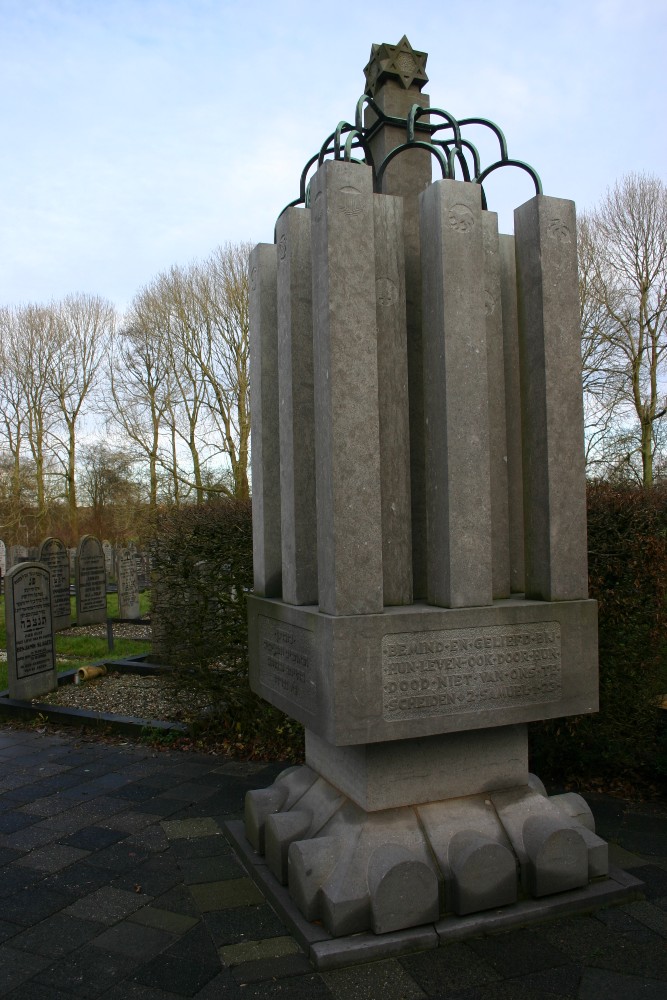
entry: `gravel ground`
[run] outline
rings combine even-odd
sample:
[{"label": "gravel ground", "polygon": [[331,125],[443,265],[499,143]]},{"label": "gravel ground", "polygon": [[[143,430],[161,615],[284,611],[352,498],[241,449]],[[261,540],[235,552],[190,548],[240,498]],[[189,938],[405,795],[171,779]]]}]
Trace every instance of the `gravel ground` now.
[{"label": "gravel ground", "polygon": [[111,671],[106,676],[76,684],[60,685],[57,690],[36,700],[40,702],[98,712],[134,717],[149,720],[186,722],[199,714],[208,707],[211,698],[202,692],[177,690],[167,676],[148,677]]}]

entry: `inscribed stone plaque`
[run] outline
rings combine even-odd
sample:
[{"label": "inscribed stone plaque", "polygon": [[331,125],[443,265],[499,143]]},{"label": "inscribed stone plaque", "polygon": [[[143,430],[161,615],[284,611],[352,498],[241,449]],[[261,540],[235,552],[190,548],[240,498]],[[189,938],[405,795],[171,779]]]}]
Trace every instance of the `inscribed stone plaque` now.
[{"label": "inscribed stone plaque", "polygon": [[77,621],[79,625],[105,622],[107,613],[106,602],[106,572],[104,554],[100,541],[92,535],[86,535],[81,539],[77,548],[76,565],[76,607]]},{"label": "inscribed stone plaque", "polygon": [[102,542],[102,547],[104,555],[107,578],[111,578],[113,576],[114,564],[114,553],[112,545],[107,539]]},{"label": "inscribed stone plaque", "polygon": [[137,560],[134,552],[127,548],[119,549],[117,560],[118,614],[120,618],[136,619],[140,617],[138,574]]},{"label": "inscribed stone plaque", "polygon": [[260,615],[258,620],[259,628],[259,668],[260,680],[267,687],[281,695],[298,701],[306,711],[314,713],[316,709],[316,689],[313,666],[313,635],[309,630]]},{"label": "inscribed stone plaque", "polygon": [[11,698],[28,699],[55,689],[57,685],[54,642],[51,611],[51,587],[49,570],[38,563],[26,563],[15,567],[8,573],[5,581],[6,587],[5,613],[6,619],[9,693]]},{"label": "inscribed stone plaque", "polygon": [[556,621],[516,625],[508,625],[384,635],[382,641],[383,717],[386,721],[402,720],[526,705],[536,702],[558,701],[561,696],[561,646],[560,625]]},{"label": "inscribed stone plaque", "polygon": [[68,550],[60,539],[51,537],[43,541],[40,546],[37,560],[48,567],[51,573],[51,588],[53,631],[58,631],[71,627],[70,586],[70,566]]}]

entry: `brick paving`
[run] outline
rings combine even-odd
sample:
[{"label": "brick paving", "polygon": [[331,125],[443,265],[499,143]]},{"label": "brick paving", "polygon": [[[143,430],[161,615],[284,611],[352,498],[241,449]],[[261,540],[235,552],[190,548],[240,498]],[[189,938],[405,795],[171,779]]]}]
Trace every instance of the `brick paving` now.
[{"label": "brick paving", "polygon": [[314,1000],[408,1000],[425,997],[465,1000],[531,1000],[554,998],[635,1000],[667,997],[667,804],[636,804],[600,797],[589,797],[602,836],[612,844],[612,862],[645,881],[644,899],[507,933],[448,944],[433,950],[329,972],[314,972],[302,950],[236,859],[223,831],[225,821],[241,818],[245,791],[270,784],[282,765],[245,763],[176,752],[157,752],[132,744],[82,743],[73,736],[0,728],[0,996],[32,1000],[99,997],[108,1000],[156,1000],[281,997]]}]

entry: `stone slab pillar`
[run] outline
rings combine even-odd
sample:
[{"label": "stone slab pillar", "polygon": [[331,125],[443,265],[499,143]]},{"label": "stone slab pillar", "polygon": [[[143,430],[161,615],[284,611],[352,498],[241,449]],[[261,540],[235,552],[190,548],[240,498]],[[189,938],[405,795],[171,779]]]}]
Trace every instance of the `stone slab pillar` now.
[{"label": "stone slab pillar", "polygon": [[383,602],[380,469],[374,221],[371,169],[339,161],[326,161],[312,181],[312,232],[314,355],[316,468],[317,484],[319,609],[329,615],[356,615],[382,612]]},{"label": "stone slab pillar", "polygon": [[426,437],[426,498],[428,553],[428,603],[443,607],[485,606],[492,603],[491,510],[487,357],[483,275],[484,266],[481,199],[479,187],[445,179],[432,184],[421,196],[422,238],[424,385]]},{"label": "stone slab pillar", "polygon": [[515,231],[522,394],[526,596],[549,601],[574,600],[587,597],[586,499],[575,208],[571,201],[538,195],[515,210]]},{"label": "stone slab pillar", "polygon": [[277,240],[278,366],[280,445],[280,499],[282,534],[282,592],[284,602],[297,605],[317,603],[317,524],[316,520],[313,355],[311,252],[311,214],[309,208],[287,208],[278,221],[276,234]]},{"label": "stone slab pillar", "polygon": [[279,418],[277,312],[277,249],[275,245],[260,244],[252,251],[249,263],[250,283],[249,299],[250,349],[250,379],[253,414],[251,429],[251,442],[254,592],[265,597],[280,597],[282,584]]}]

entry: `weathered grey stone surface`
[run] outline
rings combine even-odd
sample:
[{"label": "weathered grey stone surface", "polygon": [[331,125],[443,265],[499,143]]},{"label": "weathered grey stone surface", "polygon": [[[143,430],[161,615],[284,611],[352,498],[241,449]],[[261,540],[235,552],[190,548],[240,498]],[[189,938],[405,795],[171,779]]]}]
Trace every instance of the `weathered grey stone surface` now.
[{"label": "weathered grey stone surface", "polygon": [[479,187],[461,182],[445,180],[432,184],[421,196],[423,328],[426,447],[427,575],[429,603],[443,607],[482,606],[492,604],[490,460],[486,329],[484,305],[482,216]]},{"label": "weathered grey stone surface", "polygon": [[122,548],[117,551],[116,570],[118,601],[118,613],[120,618],[137,619],[141,616],[140,606],[139,581],[137,562],[134,552],[127,548]]},{"label": "weathered grey stone surface", "polygon": [[102,540],[102,547],[105,559],[105,567],[108,580],[114,575],[114,548],[108,540]]},{"label": "weathered grey stone surface", "polygon": [[318,587],[317,572],[317,521],[316,516],[312,293],[311,256],[311,211],[304,208],[288,208],[279,218],[276,231],[278,254],[277,277],[280,457],[282,559],[282,597],[288,604],[317,604]]},{"label": "weathered grey stone surface", "polygon": [[106,591],[106,572],[104,555],[100,540],[91,535],[85,535],[80,540],[76,550],[75,569],[76,615],[78,625],[93,624],[107,621]]},{"label": "weathered grey stone surface", "polygon": [[518,324],[515,249],[513,236],[499,235],[499,244],[505,387],[509,536],[510,556],[510,587],[512,593],[523,593],[525,589],[522,442],[520,368]]},{"label": "weathered grey stone surface", "polygon": [[374,198],[375,274],[377,313],[377,342],[382,521],[383,600],[385,605],[408,605],[412,603],[413,584],[412,551],[407,329],[406,324],[403,207],[403,199],[377,194]]},{"label": "weathered grey stone surface", "polygon": [[5,615],[7,639],[7,660],[9,697],[19,699],[29,700],[57,688],[54,636],[51,613],[51,591],[50,572],[45,566],[37,562],[14,566],[5,576]]},{"label": "weathered grey stone surface", "polygon": [[277,313],[277,249],[275,245],[260,244],[252,251],[249,262],[250,385],[253,411],[251,439],[254,592],[267,597],[281,596],[282,557],[281,544],[279,412]]},{"label": "weathered grey stone surface", "polygon": [[548,602],[511,599],[486,608],[443,609],[421,605],[386,609],[383,615],[336,617],[248,595],[250,680],[253,689],[330,743],[338,746],[407,739],[597,711],[598,702],[597,657],[597,606],[594,601]]},{"label": "weathered grey stone surface", "polygon": [[6,546],[4,541],[0,539],[0,578],[4,578],[7,570],[7,557]]},{"label": "weathered grey stone surface", "polygon": [[71,624],[69,554],[64,544],[59,538],[51,537],[44,540],[39,547],[38,561],[47,566],[51,574],[51,607],[52,627],[54,632],[69,628]]},{"label": "weathered grey stone surface", "polygon": [[374,217],[371,169],[342,161],[326,161],[311,181],[315,398],[318,402],[315,413],[318,531],[318,587],[320,611],[330,615],[359,615],[382,612],[383,594],[375,270]]},{"label": "weathered grey stone surface", "polygon": [[313,771],[323,776],[367,812],[418,804],[525,784],[528,777],[528,753],[526,727],[518,725],[382,743],[337,747],[331,745],[310,731],[306,730],[306,761]]},{"label": "weathered grey stone surface", "polygon": [[484,304],[486,320],[486,336],[487,352],[491,520],[492,595],[495,600],[510,597],[510,568],[506,415],[505,378],[500,257],[497,214],[485,210],[482,214],[482,226],[484,261]]},{"label": "weathered grey stone surface", "polygon": [[514,211],[521,364],[523,447],[526,595],[547,601],[580,599],[587,597],[586,501],[575,208],[573,202],[538,195]]},{"label": "weathered grey stone surface", "polygon": [[[401,155],[390,163],[382,179],[382,193],[403,198],[406,305],[408,360],[411,477],[413,589],[415,599],[426,599],[426,555],[425,466],[422,325],[422,306],[420,249],[419,194],[431,184],[432,156],[428,151],[414,149]],[[406,117],[414,103],[425,108],[429,106],[429,96],[418,89],[423,83],[418,80],[407,89],[396,80],[388,79],[375,91],[374,100],[387,116]],[[404,129],[388,126],[376,132],[370,143],[375,163],[380,164],[393,148],[405,141]],[[377,118],[371,107],[365,110],[365,120],[368,125]],[[419,136],[428,142],[428,134],[424,133]],[[422,121],[429,122],[428,115]]]}]

